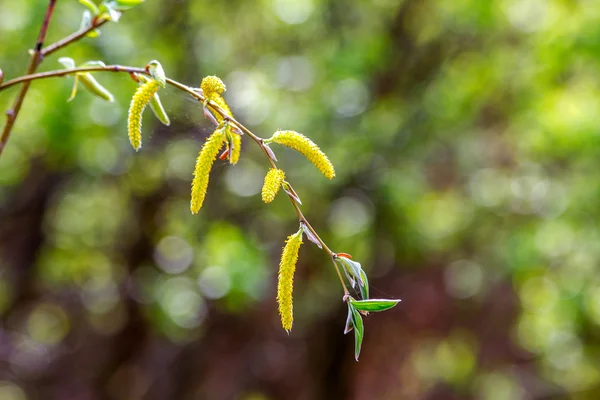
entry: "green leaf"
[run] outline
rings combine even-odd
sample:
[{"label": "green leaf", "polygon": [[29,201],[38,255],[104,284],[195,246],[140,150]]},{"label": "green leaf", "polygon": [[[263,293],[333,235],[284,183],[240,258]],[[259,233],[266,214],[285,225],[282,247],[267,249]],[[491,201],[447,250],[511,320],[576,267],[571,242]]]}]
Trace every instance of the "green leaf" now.
[{"label": "green leaf", "polygon": [[100,18],[107,19],[116,23],[118,22],[122,14],[122,13],[117,4],[113,1],[104,1],[99,8],[101,12]]},{"label": "green leaf", "polygon": [[93,1],[89,0],[79,0],[79,4],[80,3],[86,7],[87,7],[90,12],[94,15],[99,15],[100,11],[99,9]]},{"label": "green leaf", "polygon": [[104,67],[106,66],[104,62],[100,61],[87,61],[82,64],[78,66],[81,67],[96,67],[96,66],[100,67]]},{"label": "green leaf", "polygon": [[71,94],[68,100],[66,101],[68,102],[72,101],[75,97],[77,93],[79,78],[80,77],[76,74],[74,81],[74,83]]},{"label": "green leaf", "polygon": [[361,311],[376,312],[384,311],[392,308],[402,300],[380,299],[372,299],[368,300],[350,300],[350,302],[354,308]]},{"label": "green leaf", "polygon": [[369,284],[367,276],[365,272],[361,268],[360,275],[363,281],[363,283],[364,284],[360,285],[361,299],[365,300],[369,299]]},{"label": "green leaf", "polygon": [[157,60],[153,60],[149,62],[147,67],[149,72],[153,79],[157,80],[160,84],[162,88],[166,86],[166,76],[161,64]]},{"label": "green leaf", "polygon": [[[82,18],[80,25],[80,29],[85,29],[89,28],[92,24],[92,15],[89,10],[85,10],[83,13]],[[94,38],[100,35],[100,31],[98,29],[94,29],[86,34],[86,37]]]},{"label": "green leaf", "polygon": [[113,95],[103,86],[89,73],[79,73],[78,76],[81,82],[88,91],[93,94],[107,101],[111,102],[115,101]]},{"label": "green leaf", "polygon": [[[162,104],[158,93],[155,93],[150,102],[150,106],[154,114],[160,122],[167,126],[171,125],[170,124],[170,120]],[[141,74],[136,74],[137,78],[139,79],[140,83],[145,83],[151,79]]]},{"label": "green leaf", "polygon": [[358,311],[350,304],[348,305],[352,311],[352,319],[354,327],[355,335],[355,358],[357,362],[358,360],[361,349],[364,336],[364,327],[362,317]]},{"label": "green leaf", "polygon": [[58,62],[63,65],[66,69],[74,69],[75,67],[75,63],[73,59],[68,57],[62,57],[58,59]]},{"label": "green leaf", "polygon": [[351,331],[352,331],[353,327],[352,318],[352,312],[351,307],[352,306],[348,305],[348,313],[344,331],[344,334],[346,334]]},{"label": "green leaf", "polygon": [[105,1],[104,4],[118,11],[126,11],[144,2],[146,0],[108,0],[110,1]]},{"label": "green leaf", "polygon": [[[336,260],[347,272],[347,276],[353,288],[355,285],[354,280],[356,280],[360,286],[364,286],[364,281],[363,281],[361,272],[362,270],[361,264],[357,262],[344,257],[337,257]],[[348,273],[352,278],[348,277]]]}]

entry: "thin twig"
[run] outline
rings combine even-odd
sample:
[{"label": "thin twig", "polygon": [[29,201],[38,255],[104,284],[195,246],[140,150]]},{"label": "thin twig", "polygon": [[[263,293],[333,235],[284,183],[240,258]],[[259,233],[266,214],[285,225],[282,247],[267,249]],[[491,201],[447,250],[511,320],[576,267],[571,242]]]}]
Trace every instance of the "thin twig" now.
[{"label": "thin twig", "polygon": [[[42,54],[42,49],[46,36],[49,25],[54,9],[57,0],[49,0],[48,6],[36,43],[33,54],[32,54],[26,71],[26,75],[33,74],[41,62],[43,57]],[[0,155],[1,155],[10,135],[13,126],[20,111],[21,107],[30,85],[30,81],[26,81],[22,86],[13,104],[12,108],[7,111],[6,114],[7,119],[0,138]]]},{"label": "thin twig", "polygon": [[80,39],[86,36],[90,32],[100,27],[109,21],[106,19],[97,20],[99,19],[94,19],[89,27],[81,29],[62,39],[42,49],[41,53],[43,57],[47,56]]},{"label": "thin twig", "polygon": [[[85,72],[114,72],[135,73],[149,75],[149,73],[146,69],[128,66],[116,65],[110,65],[108,66],[103,66],[83,67],[32,74],[10,80],[0,85],[0,91],[4,90],[11,86],[21,83],[25,85],[34,80],[65,76]],[[198,91],[170,78],[166,78],[166,83],[182,91],[187,93],[198,100],[201,104],[206,104],[225,119],[227,119],[241,130],[259,146],[272,167],[276,169],[276,164],[269,155],[265,147],[264,139],[256,135],[215,103],[211,101],[206,102],[206,98]],[[299,222],[305,225],[309,229],[331,258],[345,293],[348,294],[349,292],[335,261],[337,254],[329,248],[311,225],[303,214],[298,204],[292,195],[286,192],[299,218]],[[294,188],[288,183],[292,193]]]}]

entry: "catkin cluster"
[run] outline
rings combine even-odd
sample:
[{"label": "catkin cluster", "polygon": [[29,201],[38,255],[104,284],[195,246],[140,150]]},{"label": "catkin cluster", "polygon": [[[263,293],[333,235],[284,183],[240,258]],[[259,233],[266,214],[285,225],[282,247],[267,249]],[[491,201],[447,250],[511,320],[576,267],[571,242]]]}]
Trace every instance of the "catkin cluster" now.
[{"label": "catkin cluster", "polygon": [[288,332],[292,329],[293,317],[293,301],[292,297],[293,289],[293,279],[298,257],[299,249],[302,243],[302,229],[292,235],[288,236],[285,246],[282,253],[278,277],[277,299],[279,306],[279,311],[283,328]]},{"label": "catkin cluster", "polygon": [[[228,116],[232,116],[231,110],[222,95],[226,90],[226,86],[221,79],[215,76],[206,76],[201,83],[201,88],[206,99],[212,101],[224,111]],[[241,152],[241,135],[234,133],[229,129],[228,134],[230,145],[230,149],[229,160],[232,165],[236,165],[239,160]],[[215,113],[215,117],[220,124],[224,118],[220,113]]]},{"label": "catkin cluster", "polygon": [[158,90],[160,86],[159,82],[155,80],[149,80],[149,81],[138,87],[132,98],[128,114],[128,135],[131,144],[136,151],[140,149],[142,144],[142,114],[145,108]]},{"label": "catkin cluster", "polygon": [[217,129],[207,140],[204,144],[197,159],[194,172],[194,177],[192,182],[191,203],[190,208],[192,213],[195,214],[199,211],[203,204],[205,198],[212,166],[219,152],[225,141],[225,137],[222,129]]},{"label": "catkin cluster", "polygon": [[331,162],[315,143],[305,136],[295,131],[285,130],[287,131],[277,131],[268,141],[280,144],[293,149],[301,153],[318,169],[329,179],[333,179],[335,176],[335,171]]},{"label": "catkin cluster", "polygon": [[271,168],[265,177],[261,195],[262,195],[262,199],[265,203],[269,203],[273,201],[281,186],[285,178],[285,172],[277,168]]}]

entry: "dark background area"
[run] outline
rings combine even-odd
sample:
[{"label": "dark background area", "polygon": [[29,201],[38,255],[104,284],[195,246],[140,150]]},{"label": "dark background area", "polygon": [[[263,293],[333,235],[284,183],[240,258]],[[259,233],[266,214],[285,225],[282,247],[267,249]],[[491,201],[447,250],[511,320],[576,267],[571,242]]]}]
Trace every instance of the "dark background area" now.
[{"label": "dark background area", "polygon": [[[267,165],[258,148],[245,138],[238,166],[216,162],[205,205],[197,216],[189,213],[189,189],[196,155],[212,129],[198,103],[170,87],[160,93],[173,124],[167,128],[145,113],[143,149],[136,154],[127,141],[127,107],[137,85],[125,74],[99,73],[95,75],[117,98],[112,104],[82,91],[68,104],[73,78],[34,81],[0,163],[0,400],[45,399],[247,399],[596,399],[600,394],[600,236],[598,231],[600,183],[600,3],[595,0],[356,0],[168,1],[150,0],[105,27],[98,38],[87,38],[47,58],[39,70],[60,69],[59,56],[137,66],[158,58],[170,78],[198,87],[203,76],[218,74],[229,87],[225,96],[237,118],[263,138],[280,129],[294,129],[316,141],[336,166],[337,177],[329,182],[297,153],[278,148],[279,163],[303,200],[303,212],[334,251],[351,253],[370,276],[372,297],[402,298],[397,308],[367,317],[361,361],[355,363],[353,335],[343,335],[346,312],[340,285],[327,255],[309,243],[301,248],[295,283],[294,327],[289,337],[280,325],[275,298],[277,265],[285,237],[297,230],[297,216],[284,195],[267,206],[259,198]],[[7,80],[23,74],[48,2],[42,0],[0,1],[0,66]],[[75,0],[59,0],[47,39],[51,43],[78,29],[84,8]],[[0,109],[8,110],[17,89],[0,92]]]}]

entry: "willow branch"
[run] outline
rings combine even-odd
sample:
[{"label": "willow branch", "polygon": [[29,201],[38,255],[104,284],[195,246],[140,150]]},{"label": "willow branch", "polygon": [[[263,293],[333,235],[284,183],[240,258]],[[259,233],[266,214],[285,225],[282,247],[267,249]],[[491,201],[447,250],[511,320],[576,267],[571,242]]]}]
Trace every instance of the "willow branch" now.
[{"label": "willow branch", "polygon": [[42,49],[41,52],[42,57],[48,56],[56,51],[61,49],[66,46],[73,43],[86,36],[87,34],[103,25],[109,21],[106,19],[102,19],[94,18],[91,25],[89,27],[81,29],[62,39]]},{"label": "willow branch", "polygon": [[[46,79],[71,75],[79,73],[92,72],[119,72],[132,74],[133,73],[150,75],[146,69],[136,67],[117,65],[111,65],[107,66],[101,66],[83,67],[51,71],[27,75],[7,81],[0,85],[0,92],[19,83],[28,84],[33,80]],[[263,138],[259,137],[212,101],[206,102],[206,99],[199,89],[195,89],[169,78],[166,78],[166,83],[192,96],[202,103],[206,103],[209,107],[224,118],[228,120],[237,127],[255,142],[261,149],[272,167],[276,169],[276,165],[266,149],[266,145]],[[335,262],[337,254],[330,249],[311,225],[302,212],[297,202],[291,194],[286,191],[286,193],[298,215],[299,221],[307,227],[321,245],[323,249],[331,258],[345,293],[349,293],[338,267]],[[293,192],[293,187],[288,183]]]},{"label": "willow branch", "polygon": [[[26,75],[33,74],[43,59],[42,50],[43,45],[54,9],[57,0],[49,0],[49,3],[46,12],[35,46],[33,53],[30,58],[29,64],[26,71]],[[1,155],[10,135],[13,126],[20,111],[21,107],[30,85],[29,81],[24,83],[15,99],[11,109],[6,112],[6,117],[7,119],[0,138],[0,155]]]}]

